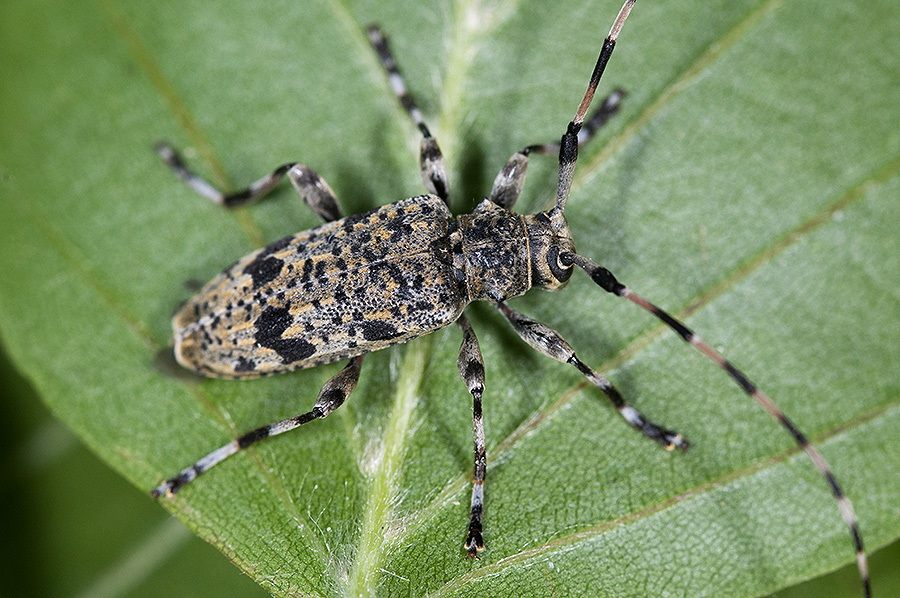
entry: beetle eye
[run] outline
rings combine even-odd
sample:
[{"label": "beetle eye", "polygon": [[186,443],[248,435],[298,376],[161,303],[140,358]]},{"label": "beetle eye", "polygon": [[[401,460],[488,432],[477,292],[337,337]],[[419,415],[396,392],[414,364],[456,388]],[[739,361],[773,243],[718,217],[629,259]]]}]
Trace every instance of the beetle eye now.
[{"label": "beetle eye", "polygon": [[552,245],[547,252],[547,263],[552,274],[559,282],[566,282],[571,276],[573,269],[571,264],[566,265],[560,258],[560,253],[558,248]]}]

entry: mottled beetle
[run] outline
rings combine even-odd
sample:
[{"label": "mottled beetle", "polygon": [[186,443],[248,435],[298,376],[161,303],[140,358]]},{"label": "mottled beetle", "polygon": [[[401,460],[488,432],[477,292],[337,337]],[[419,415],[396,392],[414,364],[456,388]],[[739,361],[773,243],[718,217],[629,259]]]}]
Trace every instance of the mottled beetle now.
[{"label": "mottled beetle", "polygon": [[[333,413],[356,387],[364,354],[416,338],[456,322],[464,332],[457,367],[474,400],[474,470],[470,520],[465,545],[469,558],[483,549],[482,524],[486,456],[481,402],[485,378],[482,357],[475,334],[463,311],[474,300],[492,301],[524,341],[545,355],[575,367],[604,393],[629,424],[669,450],[689,447],[680,434],[656,425],[628,404],[609,381],[581,361],[557,332],[511,309],[505,302],[537,286],[551,291],[565,286],[576,266],[584,270],[598,286],[647,310],[726,371],[736,383],[784,426],[827,480],[853,538],[865,595],[870,596],[867,562],[854,510],[819,452],[773,402],[726,359],[676,319],[619,282],[609,271],[576,252],[564,214],[579,148],[618,108],[624,92],[614,90],[587,121],[586,114],[620,31],[636,0],[626,0],[605,40],[584,97],[559,144],[532,145],[514,154],[498,175],[489,196],[470,213],[453,218],[449,210],[449,187],[443,157],[402,79],[383,35],[374,25],[367,32],[399,100],[421,132],[420,171],[429,194],[410,198],[356,216],[342,217],[333,191],[314,171],[299,163],[287,163],[243,190],[226,195],[190,171],[176,151],[163,142],[156,147],[162,158],[191,188],[214,202],[229,207],[248,204],[268,193],[286,174],[303,200],[325,221],[325,225],[287,237],[248,255],[208,283],[173,318],[176,358],[182,366],[212,378],[255,378],[349,359],[349,364],[322,387],[312,411],[252,430],[209,454],[151,491],[154,497],[173,493],[224,459],[256,442]],[[559,153],[557,198],[553,209],[522,216],[511,211],[523,187],[529,155]]]}]

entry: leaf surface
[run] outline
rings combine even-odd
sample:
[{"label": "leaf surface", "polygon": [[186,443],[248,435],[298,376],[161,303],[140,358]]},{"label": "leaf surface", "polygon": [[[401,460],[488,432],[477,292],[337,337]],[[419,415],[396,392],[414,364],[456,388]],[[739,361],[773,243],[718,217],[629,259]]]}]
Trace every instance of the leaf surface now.
[{"label": "leaf surface", "polygon": [[[601,42],[619,6],[578,1],[551,11],[541,2],[382,3],[359,1],[133,5],[107,0],[85,5],[10,1],[1,10],[0,166],[2,170],[0,330],[13,360],[51,408],[91,449],[143,492],[247,429],[307,410],[336,365],[255,381],[191,380],[169,367],[170,313],[190,296],[189,281],[204,281],[255,247],[317,223],[287,187],[253,208],[227,212],[195,196],[160,165],[150,148],[161,137],[185,149],[197,170],[222,186],[238,188],[287,160],[302,160],[327,179],[350,214],[422,192],[416,166],[417,133],[396,102],[362,29],[373,21],[390,33],[397,59],[449,161],[455,212],[470,211],[513,150],[559,137],[579,101]],[[163,504],[275,595],[460,595],[758,596],[852,561],[852,546],[826,485],[789,437],[719,371],[634,306],[615,300],[578,273],[561,293],[531,292],[512,306],[560,331],[584,361],[602,370],[639,409],[692,441],[688,454],[668,454],[633,432],[575,370],[531,352],[487,303],[469,309],[487,366],[485,405],[489,464],[485,526],[488,549],[476,563],[462,558],[471,478],[471,401],[454,368],[460,334],[455,326],[365,359],[361,382],[347,405],[327,419],[233,457]],[[900,454],[892,448],[900,414],[900,261],[896,256],[900,154],[900,44],[893,30],[900,8],[890,0],[866,4],[720,0],[710,3],[640,2],[624,29],[601,87],[627,89],[625,108],[581,155],[567,213],[579,251],[603,264],[633,289],[678,314],[764,388],[820,447],[857,508],[867,544],[880,547],[900,535]],[[555,191],[555,159],[535,157],[519,210],[528,213],[546,206]]]}]

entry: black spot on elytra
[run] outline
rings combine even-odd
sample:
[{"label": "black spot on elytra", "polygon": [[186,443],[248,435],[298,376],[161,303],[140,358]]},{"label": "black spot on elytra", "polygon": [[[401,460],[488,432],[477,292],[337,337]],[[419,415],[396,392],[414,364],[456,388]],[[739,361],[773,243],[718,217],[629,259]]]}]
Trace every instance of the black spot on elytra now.
[{"label": "black spot on elytra", "polygon": [[410,306],[413,310],[418,312],[425,311],[432,311],[435,309],[435,305],[428,301],[423,300],[414,303]]},{"label": "black spot on elytra", "polygon": [[290,363],[304,359],[314,354],[316,347],[304,339],[300,338],[282,338],[283,333],[289,328],[293,321],[292,317],[288,308],[278,308],[270,306],[258,317],[254,323],[256,329],[255,340],[262,346],[276,351],[285,363]]},{"label": "black spot on elytra", "polygon": [[256,367],[256,362],[243,356],[240,356],[237,361],[234,367],[236,372],[245,372],[254,371]]},{"label": "black spot on elytra", "polygon": [[283,260],[271,256],[265,257],[261,254],[244,268],[242,273],[251,276],[253,281],[252,285],[254,290],[259,288],[275,279],[281,271],[284,265]]},{"label": "black spot on elytra", "polygon": [[314,267],[312,260],[308,259],[304,261],[301,274],[300,281],[301,283],[305,283],[309,281]]},{"label": "black spot on elytra", "polygon": [[385,263],[373,264],[368,275],[369,283],[377,288],[382,287],[382,276],[385,275],[396,283],[399,288],[399,292],[405,292],[408,285],[405,275],[404,270],[395,264],[384,262]]},{"label": "black spot on elytra", "polygon": [[394,220],[386,223],[385,227],[391,231],[390,242],[394,243],[398,243],[412,236],[415,232],[414,228],[408,222],[401,220]]},{"label": "black spot on elytra", "polygon": [[400,335],[395,326],[387,322],[379,320],[366,320],[361,325],[363,336],[366,340],[388,340],[396,337]]},{"label": "black spot on elytra", "polygon": [[279,251],[289,245],[294,238],[290,236],[274,242],[264,248],[260,255],[263,256],[267,256]]},{"label": "black spot on elytra", "polygon": [[362,213],[348,216],[341,221],[343,230],[347,233],[351,233],[354,229],[354,225],[367,219],[373,213],[378,209]]}]

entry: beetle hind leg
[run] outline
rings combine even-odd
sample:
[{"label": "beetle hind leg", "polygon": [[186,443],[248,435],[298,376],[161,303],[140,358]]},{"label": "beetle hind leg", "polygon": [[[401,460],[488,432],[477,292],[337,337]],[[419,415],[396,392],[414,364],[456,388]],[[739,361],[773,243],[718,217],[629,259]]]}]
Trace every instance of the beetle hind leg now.
[{"label": "beetle hind leg", "polygon": [[186,164],[181,154],[166,142],[158,142],[155,147],[158,154],[177,176],[196,192],[217,204],[229,208],[248,205],[257,201],[274,189],[285,175],[290,179],[297,192],[303,200],[323,221],[328,222],[341,218],[341,212],[334,193],[328,184],[316,173],[305,165],[294,162],[283,164],[267,175],[252,183],[246,188],[226,194],[192,171]]},{"label": "beetle hind leg", "polygon": [[340,372],[327,381],[320,391],[314,406],[311,411],[257,428],[238,437],[227,444],[213,451],[151,491],[153,498],[158,498],[163,495],[173,495],[181,488],[228,457],[266,438],[287,432],[316,419],[323,419],[340,407],[355,388],[359,377],[363,355],[352,358]]},{"label": "beetle hind leg", "polygon": [[375,50],[383,67],[387,74],[392,90],[401,104],[423,136],[420,146],[420,170],[423,182],[427,190],[441,198],[449,206],[449,183],[444,158],[437,142],[428,128],[420,111],[408,90],[391,51],[386,37],[377,25],[368,25],[367,32],[370,42]]}]

